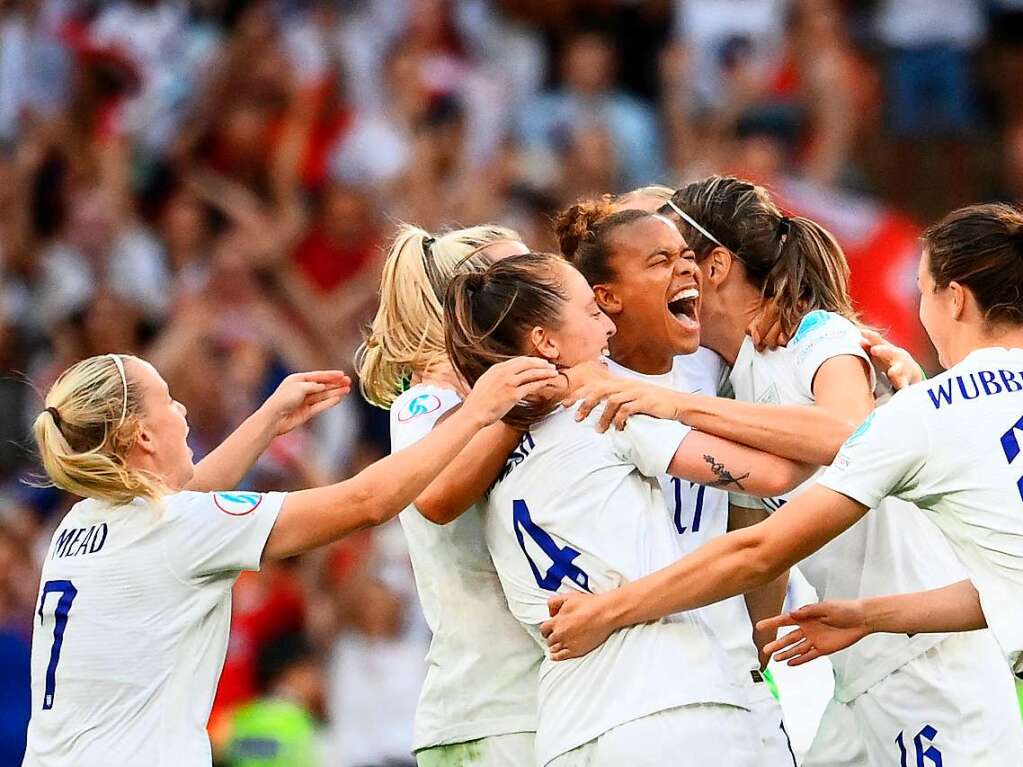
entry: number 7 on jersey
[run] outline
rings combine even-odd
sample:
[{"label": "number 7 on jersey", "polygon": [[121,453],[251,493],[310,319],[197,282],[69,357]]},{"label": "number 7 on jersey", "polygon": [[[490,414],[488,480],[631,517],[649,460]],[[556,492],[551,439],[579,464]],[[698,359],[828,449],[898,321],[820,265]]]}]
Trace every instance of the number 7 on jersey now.
[{"label": "number 7 on jersey", "polygon": [[51,592],[60,594],[54,613],[54,630],[49,663],[46,671],[43,710],[52,709],[55,689],[55,676],[69,614],[73,602],[78,592],[75,586],[69,580],[54,580],[45,583],[40,597],[39,611],[40,625],[44,622],[43,610],[47,597]]}]

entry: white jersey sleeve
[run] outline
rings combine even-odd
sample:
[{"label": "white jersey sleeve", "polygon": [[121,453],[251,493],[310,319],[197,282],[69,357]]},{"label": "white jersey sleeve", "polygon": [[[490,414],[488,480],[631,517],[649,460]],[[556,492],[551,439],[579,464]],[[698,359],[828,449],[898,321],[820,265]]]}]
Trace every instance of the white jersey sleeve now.
[{"label": "white jersey sleeve", "polygon": [[462,400],[455,391],[434,386],[421,387],[422,392],[404,402],[391,417],[391,442],[392,452],[396,452],[412,445],[428,435],[442,417],[460,404]]},{"label": "white jersey sleeve", "polygon": [[788,346],[791,351],[798,384],[806,396],[812,398],[813,382],[820,367],[831,358],[847,355],[862,358],[866,363],[869,371],[871,389],[875,386],[874,370],[869,357],[861,345],[862,334],[857,326],[843,316],[827,311],[818,310],[809,313],[804,317]]},{"label": "white jersey sleeve", "polygon": [[169,567],[177,577],[186,580],[222,575],[234,576],[242,570],[259,570],[265,545],[286,497],[285,493],[262,493],[246,491],[208,493],[181,492],[166,499],[164,514],[168,514],[167,537],[164,548]]},{"label": "white jersey sleeve", "polygon": [[876,508],[883,498],[891,495],[912,501],[917,500],[916,477],[925,460],[930,448],[928,430],[905,396],[896,395],[890,402],[875,409],[848,439],[839,452],[834,462],[821,476],[819,483],[847,496],[871,509]]},{"label": "white jersey sleeve", "polygon": [[[666,473],[669,466],[680,444],[691,431],[690,427],[675,421],[663,420],[643,415],[636,415],[627,420],[624,430],[609,429],[615,452],[624,462],[634,464],[644,476],[655,478]],[[604,408],[596,408],[587,420],[597,420]]]}]

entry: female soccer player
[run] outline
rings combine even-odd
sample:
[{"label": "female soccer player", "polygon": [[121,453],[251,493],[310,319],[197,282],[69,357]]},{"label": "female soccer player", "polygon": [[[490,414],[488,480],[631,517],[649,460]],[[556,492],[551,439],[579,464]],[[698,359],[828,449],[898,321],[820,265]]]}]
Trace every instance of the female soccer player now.
[{"label": "female soccer player", "polygon": [[[699,307],[700,303],[699,274],[693,255],[675,226],[664,217],[629,208],[619,209],[624,200],[578,203],[558,214],[556,225],[561,251],[580,271],[594,290],[597,304],[614,320],[617,330],[610,342],[609,369],[617,375],[685,392],[702,391],[713,397],[727,380],[723,358],[700,345]],[[764,678],[752,625],[762,618],[775,615],[783,603],[787,582],[787,572],[764,588],[707,607],[703,614],[728,657],[729,664],[744,689],[763,744],[761,764],[791,767],[796,763],[783,723],[781,709]],[[681,556],[729,529],[729,525],[742,526],[761,520],[742,510],[730,519],[727,489],[709,487],[664,474],[658,477]],[[652,190],[638,190],[626,199],[648,196]]]},{"label": "female soccer player", "polygon": [[[1021,353],[985,348],[1019,342],[1023,313],[1012,277],[1019,275],[1018,210],[980,205],[958,213],[928,233],[920,273],[922,294],[921,317],[945,364],[962,366],[927,384],[909,388],[866,419],[819,481],[821,486],[802,492],[765,522],[718,539],[672,567],[610,595],[566,602],[547,629],[555,657],[571,657],[597,641],[604,630],[702,604],[744,589],[811,554],[854,523],[860,522],[813,557],[806,575],[826,578],[823,594],[876,594],[898,583],[934,581],[929,562],[941,553],[920,536],[924,528],[911,527],[913,507],[886,502],[880,512],[861,518],[890,494],[914,502],[929,512],[954,545],[984,600],[987,593],[989,620],[1006,651],[1021,648],[1019,622],[1008,609],[1011,578],[1022,570],[1005,544],[1022,530],[1011,514],[1020,506],[998,486],[1010,469],[999,438],[1013,433],[1012,402],[1013,389],[1012,366],[1020,361]],[[876,637],[873,645],[847,656],[835,668],[863,692],[846,707],[864,732],[869,764],[905,756],[915,746],[917,757],[969,763],[1016,765],[1023,754],[1023,738],[1009,675],[993,664],[981,634],[953,638],[922,637],[926,652],[913,652],[922,638]],[[759,357],[739,348],[733,379],[738,394],[748,396],[773,388],[779,398],[809,397],[828,381],[820,361],[846,345],[845,357],[856,358],[854,343],[845,340],[834,315],[809,314],[787,350]],[[722,216],[713,216],[713,196],[701,197],[697,185],[678,201],[682,216],[704,230],[716,253],[706,276],[721,289],[721,312],[727,300],[741,302],[742,291],[721,288],[730,269],[754,272],[757,248],[725,226],[739,201],[722,201]],[[956,454],[943,459],[931,451],[938,449],[933,415],[925,407],[941,413],[942,436],[952,433]],[[885,479],[883,487],[870,487],[868,463]],[[862,690],[877,668],[888,674]],[[971,434],[962,421],[950,423],[950,413],[970,420]],[[996,549],[1005,552],[992,567],[987,558]],[[785,239],[801,237],[789,220]],[[972,613],[964,627],[979,628],[982,624]],[[971,412],[962,416],[965,400],[977,400]],[[878,424],[897,424],[897,431],[879,431]],[[989,536],[984,547],[975,543],[982,531]],[[808,375],[801,363],[817,358]],[[786,245],[773,235],[783,258]],[[757,221],[748,214],[736,222]],[[1008,574],[994,574],[1008,563]]]},{"label": "female soccer player", "polygon": [[[665,473],[706,484],[741,481],[751,493],[773,494],[772,488],[794,486],[809,474],[802,466],[690,430],[676,422],[638,419],[622,432],[600,434],[589,424],[578,424],[572,411],[529,404],[515,408],[506,419],[529,427],[489,493],[484,525],[488,546],[513,614],[539,642],[538,626],[547,616],[546,598],[563,588],[601,593],[676,559],[679,550],[655,479]],[[621,631],[599,652],[566,666],[541,664],[538,695],[537,762],[541,765],[662,765],[674,762],[683,747],[695,764],[717,759],[734,766],[758,763],[760,746],[744,708],[747,702],[699,614],[687,613]],[[453,365],[466,382],[476,381],[490,366],[516,354],[531,353],[566,367],[601,357],[615,328],[598,306],[584,278],[560,257],[529,253],[502,260],[483,273],[458,275],[451,283],[445,305],[446,346]]]},{"label": "female soccer player", "polygon": [[340,371],[292,377],[214,453],[194,468],[186,441],[188,426],[184,411],[153,366],[136,357],[109,354],[80,361],[62,374],[46,394],[45,407],[33,427],[44,469],[54,485],[82,497],[56,528],[42,570],[38,614],[32,645],[32,706],[25,764],[83,767],[116,764],[209,764],[211,757],[206,725],[228,642],[231,588],[241,570],[258,568],[264,558],[283,558],[323,545],[359,528],[384,522],[410,503],[479,430],[499,419],[513,404],[544,385],[554,374],[550,365],[532,358],[511,361],[480,381],[461,409],[415,446],[380,461],[346,482],[292,493],[212,492],[236,483],[272,438],[335,403],[348,391],[349,381]]},{"label": "female soccer player", "polygon": [[[473,506],[483,495],[522,434],[501,422],[482,430],[465,449],[399,517],[407,539],[421,603],[432,634],[427,672],[417,709],[413,744],[420,767],[455,763],[471,767],[516,767],[533,763],[537,677],[542,649],[511,615],[483,537],[481,509]],[[450,281],[458,273],[483,271],[495,259],[527,251],[515,232],[500,227],[480,226],[433,236],[418,227],[400,226],[385,261],[378,312],[360,358],[359,381],[368,400],[390,410],[392,449],[402,449],[424,438],[461,404],[465,388],[450,366],[444,347],[443,299]]]}]

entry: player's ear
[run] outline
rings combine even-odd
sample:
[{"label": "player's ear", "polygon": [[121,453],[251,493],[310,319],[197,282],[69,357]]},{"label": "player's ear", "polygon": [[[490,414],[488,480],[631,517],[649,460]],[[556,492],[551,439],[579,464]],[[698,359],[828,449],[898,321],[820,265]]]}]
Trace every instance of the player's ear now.
[{"label": "player's ear", "polygon": [[147,455],[152,455],[157,452],[156,443],[153,434],[146,428],[144,424],[140,423],[139,428],[133,443],[132,450],[136,449]]},{"label": "player's ear", "polygon": [[723,283],[731,271],[734,263],[734,256],[726,249],[722,247],[714,247],[710,254],[698,264],[703,275],[703,280],[711,282],[715,287]]},{"label": "player's ear", "polygon": [[953,280],[949,284],[948,289],[951,301],[949,305],[952,320],[957,321],[961,320],[968,300],[973,300],[966,289],[959,283]]},{"label": "player's ear", "polygon": [[529,336],[531,345],[538,354],[548,360],[555,361],[560,357],[560,351],[558,345],[547,329],[540,326],[535,326],[530,332]]},{"label": "player's ear", "polygon": [[602,284],[593,285],[593,291],[596,302],[599,308],[607,315],[616,315],[622,312],[622,302],[610,285]]}]

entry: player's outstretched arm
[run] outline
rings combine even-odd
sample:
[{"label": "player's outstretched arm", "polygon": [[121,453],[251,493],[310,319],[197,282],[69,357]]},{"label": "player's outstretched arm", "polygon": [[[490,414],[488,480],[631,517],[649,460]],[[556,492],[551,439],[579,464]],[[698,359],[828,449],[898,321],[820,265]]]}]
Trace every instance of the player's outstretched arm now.
[{"label": "player's outstretched arm", "polygon": [[374,463],[351,479],[330,486],[289,493],[265,547],[265,556],[276,558],[287,557],[328,543],[358,529],[382,523],[396,515],[413,501],[478,432],[502,418],[516,403],[547,385],[557,374],[553,365],[539,358],[519,357],[494,366],[479,379],[459,410],[414,445]]},{"label": "player's outstretched arm", "polygon": [[771,497],[781,495],[792,490],[810,477],[818,467],[784,458],[713,435],[692,430],[681,442],[668,468],[668,474],[704,485],[760,497]]},{"label": "player's outstretched arm", "polygon": [[292,374],[286,377],[264,404],[246,420],[214,450],[196,465],[193,477],[185,489],[200,492],[231,489],[235,487],[248,472],[275,437],[286,433],[340,402],[350,391],[351,381],[341,370],[326,370]]},{"label": "player's outstretched arm", "polygon": [[721,397],[679,392],[642,381],[615,376],[603,367],[590,363],[569,370],[571,388],[566,403],[581,402],[576,416],[581,421],[602,401],[606,405],[598,423],[597,430],[604,431],[613,426],[621,430],[630,416],[640,413],[663,419],[677,420],[707,433],[796,461],[825,466],[833,460],[838,450],[862,419],[849,418],[826,408],[802,405],[776,405],[747,403]]},{"label": "player's outstretched arm", "polygon": [[[761,630],[757,627],[765,619],[774,617],[781,611],[786,596],[790,571],[786,569],[777,577],[761,586],[746,592],[744,598],[753,629],[753,640],[759,654],[762,667],[766,667],[770,656],[766,651],[766,647],[776,636],[768,630]],[[729,532],[746,528],[763,521],[769,516],[765,508],[754,509],[733,505],[729,505],[728,528]]]},{"label": "player's outstretched arm", "polygon": [[482,497],[497,477],[509,454],[522,438],[522,432],[499,421],[480,431],[458,455],[415,500],[415,506],[424,517],[436,524],[447,524],[455,520]]},{"label": "player's outstretched arm", "polygon": [[761,523],[718,537],[672,565],[612,591],[597,595],[559,594],[549,600],[552,618],[541,626],[541,632],[547,637],[552,659],[559,660],[582,656],[600,644],[617,628],[659,619],[674,613],[698,608],[764,585],[844,531],[866,513],[867,508],[841,494],[818,485],[787,504]]},{"label": "player's outstretched arm", "polygon": [[811,604],[794,611],[761,621],[757,630],[773,632],[784,626],[796,626],[795,630],[784,635],[765,647],[765,652],[794,666],[843,650],[871,633],[937,633],[978,630],[987,627],[979,595],[971,581],[965,580],[945,587],[921,592],[843,601],[833,601]]}]

